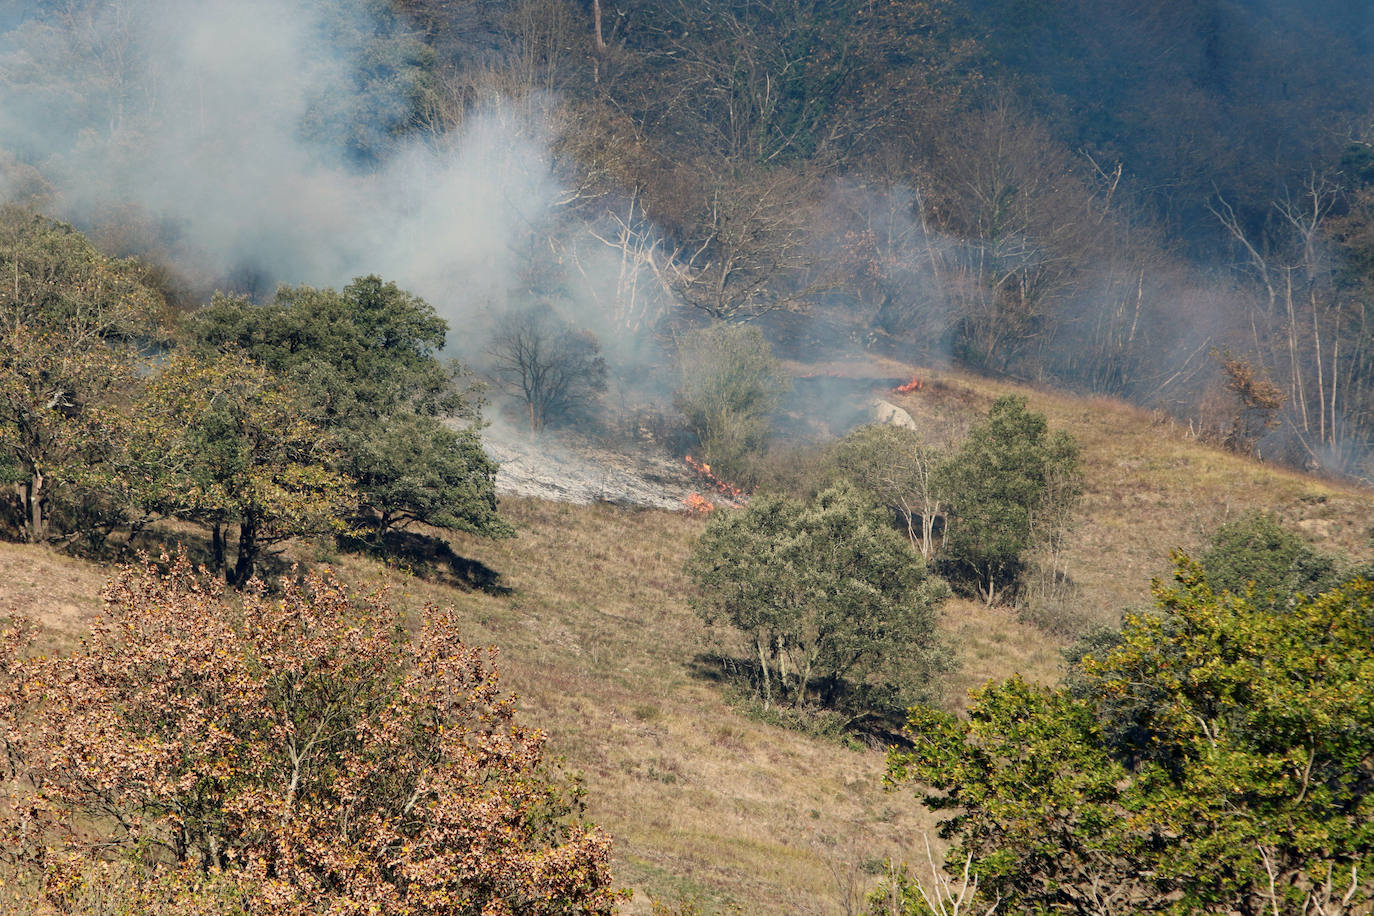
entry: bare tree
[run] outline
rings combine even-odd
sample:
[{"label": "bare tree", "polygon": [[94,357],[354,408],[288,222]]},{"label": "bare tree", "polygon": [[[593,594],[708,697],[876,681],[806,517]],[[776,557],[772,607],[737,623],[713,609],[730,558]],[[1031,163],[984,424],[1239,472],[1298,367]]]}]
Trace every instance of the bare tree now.
[{"label": "bare tree", "polygon": [[1221,197],[1208,206],[1243,251],[1248,271],[1262,295],[1249,317],[1254,348],[1268,370],[1285,383],[1287,427],[1312,465],[1329,465],[1338,470],[1349,470],[1368,448],[1370,410],[1365,395],[1371,358],[1366,341],[1371,317],[1366,296],[1344,295],[1338,277],[1339,266],[1328,248],[1329,225],[1342,191],[1330,176],[1312,172],[1297,193],[1287,192],[1273,206],[1286,233],[1286,243],[1263,244],[1247,232],[1234,208]]},{"label": "bare tree", "polygon": [[497,387],[516,397],[524,404],[532,431],[542,430],[548,422],[571,418],[594,402],[607,387],[607,366],[596,338],[559,317],[548,304],[508,310],[498,319],[487,350],[490,361],[490,375]]}]

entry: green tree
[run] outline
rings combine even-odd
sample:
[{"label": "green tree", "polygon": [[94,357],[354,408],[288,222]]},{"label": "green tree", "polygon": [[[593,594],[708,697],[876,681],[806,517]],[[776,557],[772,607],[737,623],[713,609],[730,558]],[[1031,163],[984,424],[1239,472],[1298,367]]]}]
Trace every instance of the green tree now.
[{"label": "green tree", "polygon": [[1339,574],[1336,558],[1319,553],[1295,534],[1283,528],[1272,514],[1255,512],[1219,527],[1199,560],[1212,590],[1246,594],[1253,588],[1253,600],[1263,600],[1267,597],[1275,603],[1284,604],[1300,596],[1312,597],[1338,584]]},{"label": "green tree", "polygon": [[1034,687],[1017,679],[976,692],[967,722],[927,709],[913,709],[909,725],[912,748],[889,755],[889,779],[929,785],[926,806],[951,814],[940,827],[954,842],[948,862],[956,867],[969,855],[984,892],[1001,899],[1009,911],[1064,913],[1365,912],[1374,895],[1367,877],[1374,862],[1374,600],[1368,581],[1355,580],[1314,598],[1301,598],[1285,614],[1237,595],[1213,593],[1200,568],[1181,557],[1174,587],[1157,587],[1157,611],[1126,617],[1120,642],[1081,660],[1077,691]]},{"label": "green tree", "polygon": [[243,299],[220,296],[193,318],[192,333],[201,350],[237,349],[284,378],[301,394],[315,423],[332,434],[344,456],[343,468],[355,482],[364,515],[380,530],[413,521],[490,536],[507,536],[513,532],[496,514],[495,465],[480,448],[479,390],[464,383],[461,367],[438,360],[446,338],[446,324],[425,301],[374,275],[356,279],[341,291],[284,286],[269,305],[258,307]]},{"label": "green tree", "polygon": [[[136,426],[128,437],[134,456],[128,467],[133,478],[126,491],[143,501],[149,511],[201,521],[211,527],[214,562],[231,584],[243,585],[252,577],[256,560],[266,547],[294,537],[341,532],[357,498],[350,479],[339,469],[343,459],[331,435],[310,421],[309,404],[261,365],[241,354],[229,353],[208,362],[186,357],[173,358],[147,387],[138,405]],[[232,566],[225,563],[225,534],[228,527],[237,527],[236,558]]]},{"label": "green tree", "polygon": [[927,562],[933,561],[937,547],[935,530],[943,528],[945,499],[937,472],[942,460],[940,452],[923,444],[915,431],[887,424],[876,424],[862,427],[850,433],[835,446],[831,458],[837,471],[856,486],[872,495],[879,503],[892,509],[901,519],[912,543]]},{"label": "green tree", "polygon": [[757,668],[755,682],[765,704],[845,706],[858,718],[885,714],[927,690],[931,677],[945,666],[935,627],[936,607],[947,591],[943,581],[928,575],[924,563],[892,528],[884,514],[849,487],[826,491],[808,505],[780,496],[758,496],[743,510],[715,513],[693,550],[686,569],[699,591],[693,603],[707,623],[722,622],[745,637]]},{"label": "green tree", "polygon": [[985,422],[975,426],[957,452],[941,467],[939,477],[952,505],[947,547],[943,563],[955,580],[971,583],[989,606],[1016,586],[1024,568],[1024,553],[1038,542],[1061,538],[1081,492],[1077,445],[1067,432],[1050,433],[1044,416],[1029,410],[1023,397],[1006,395],[994,403]]},{"label": "green tree", "polygon": [[771,432],[770,415],[786,390],[786,381],[768,343],[757,326],[718,324],[691,332],[678,341],[678,361],[679,384],[675,397],[676,404],[700,442],[703,458],[729,476],[740,475],[748,457],[764,447]]},{"label": "green tree", "polygon": [[70,508],[78,498],[78,477],[108,455],[110,419],[136,378],[141,348],[159,336],[164,304],[142,281],[138,264],[104,257],[75,229],[21,209],[6,207],[0,213],[0,314],[0,471],[5,482],[17,485],[24,539],[41,542],[55,532],[49,522],[60,507]]},{"label": "green tree", "polygon": [[379,531],[416,521],[437,527],[492,537],[512,536],[515,530],[498,514],[495,487],[496,466],[483,449],[477,430],[472,427],[455,429],[428,415],[409,413],[390,418],[351,448],[350,471],[355,474]]}]

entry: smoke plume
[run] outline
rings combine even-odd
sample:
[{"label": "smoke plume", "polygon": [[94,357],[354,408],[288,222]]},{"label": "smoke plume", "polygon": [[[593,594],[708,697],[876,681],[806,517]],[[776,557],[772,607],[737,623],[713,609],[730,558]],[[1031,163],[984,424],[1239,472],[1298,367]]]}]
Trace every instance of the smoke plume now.
[{"label": "smoke plume", "polygon": [[519,280],[515,258],[522,239],[549,217],[557,195],[537,103],[515,110],[494,102],[467,118],[459,133],[410,131],[397,140],[416,88],[418,45],[402,24],[357,0],[282,3],[271,0],[119,0],[66,7],[60,14],[33,6],[12,18],[0,42],[0,133],[12,157],[3,175],[5,196],[27,200],[132,252],[158,251],[203,285],[269,295],[278,283],[341,286],[360,274],[377,273],[429,299],[457,329],[484,306],[503,303]]}]

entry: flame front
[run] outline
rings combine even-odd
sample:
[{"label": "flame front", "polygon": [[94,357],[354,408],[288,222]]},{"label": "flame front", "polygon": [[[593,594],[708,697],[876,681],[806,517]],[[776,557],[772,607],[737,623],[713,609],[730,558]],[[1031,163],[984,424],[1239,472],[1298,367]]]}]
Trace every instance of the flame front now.
[{"label": "flame front", "polygon": [[918,392],[922,390],[924,386],[924,380],[918,377],[913,376],[910,381],[898,386],[893,391],[904,394]]},{"label": "flame front", "polygon": [[[709,464],[695,460],[691,455],[687,455],[684,460],[689,467],[718,493],[727,498],[726,503],[732,508],[741,508],[748,502],[749,494],[743,489],[721,479],[712,472]],[[685,502],[692,508],[689,497]],[[693,498],[698,495],[692,494]]]}]

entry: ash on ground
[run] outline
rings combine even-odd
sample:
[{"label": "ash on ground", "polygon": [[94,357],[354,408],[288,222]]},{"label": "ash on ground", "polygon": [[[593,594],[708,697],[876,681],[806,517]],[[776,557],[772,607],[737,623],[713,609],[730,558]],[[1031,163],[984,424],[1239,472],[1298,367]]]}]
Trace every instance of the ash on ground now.
[{"label": "ash on ground", "polygon": [[572,429],[548,430],[535,434],[499,421],[482,431],[485,450],[500,465],[496,482],[498,493],[583,504],[605,502],[617,505],[684,510],[686,497],[701,488],[683,462],[668,455],[661,445],[651,442],[624,441],[612,447]]}]

